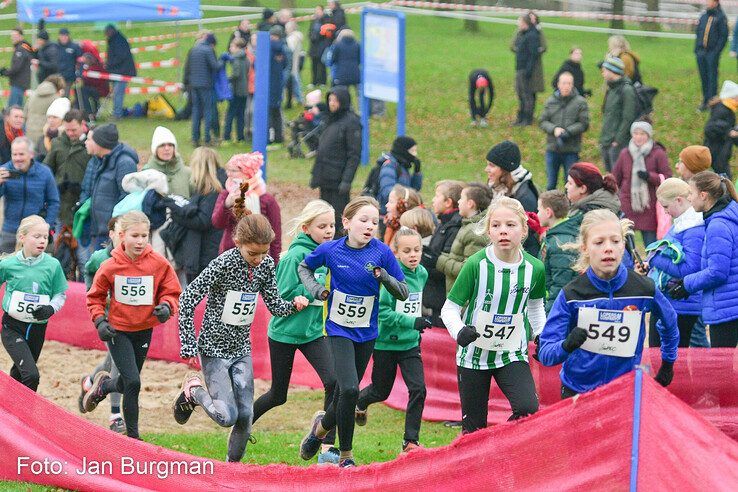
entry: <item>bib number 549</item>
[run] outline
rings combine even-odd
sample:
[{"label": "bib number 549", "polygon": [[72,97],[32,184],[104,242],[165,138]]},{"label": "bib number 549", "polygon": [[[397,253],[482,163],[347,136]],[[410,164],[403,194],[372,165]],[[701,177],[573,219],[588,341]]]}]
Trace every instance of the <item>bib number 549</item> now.
[{"label": "bib number 549", "polygon": [[623,343],[629,341],[631,334],[631,329],[627,326],[621,326],[617,328],[617,335],[615,332],[616,328],[614,324],[606,327],[597,323],[590,323],[587,332],[588,339],[596,340],[600,338],[608,339],[610,342],[614,342],[617,337],[617,341]]}]

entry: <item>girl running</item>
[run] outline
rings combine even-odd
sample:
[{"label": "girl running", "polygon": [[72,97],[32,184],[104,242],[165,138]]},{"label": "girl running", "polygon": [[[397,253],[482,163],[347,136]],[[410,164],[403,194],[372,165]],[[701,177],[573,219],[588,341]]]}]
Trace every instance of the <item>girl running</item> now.
[{"label": "girl running", "polygon": [[[307,461],[316,454],[329,431],[337,426],[340,445],[340,467],[355,466],[352,449],[356,405],[359,393],[358,385],[363,375],[374,347],[374,342],[378,335],[378,301],[381,283],[395,299],[405,301],[408,296],[408,289],[402,272],[391,250],[374,236],[379,222],[379,204],[374,198],[362,196],[351,200],[343,210],[342,224],[347,233],[345,237],[322,244],[302,261],[298,269],[301,281],[314,298],[328,300],[326,326],[334,362],[337,386],[332,403],[326,411],[319,411],[312,418],[310,430],[300,444],[300,456]],[[315,271],[324,266],[328,267],[330,274],[330,291],[315,279]]]},{"label": "girl running", "polygon": [[668,300],[655,286],[654,281],[626,268],[622,263],[625,247],[625,235],[632,225],[630,220],[620,220],[612,211],[600,209],[586,213],[582,221],[579,238],[580,256],[573,269],[583,273],[568,284],[559,292],[540,337],[539,360],[545,366],[561,364],[562,398],[566,398],[595,389],[630,371],[640,363],[645,337],[645,313],[649,312],[660,320],[656,325],[661,337],[662,364],[655,379],[664,386],[669,385],[673,377],[673,364],[676,359],[679,336],[675,313]]},{"label": "girl running", "polygon": [[17,230],[16,254],[5,257],[0,263],[0,284],[6,283],[2,304],[3,311],[1,340],[13,363],[9,376],[36,392],[40,378],[37,362],[45,340],[45,332],[49,318],[61,309],[66,299],[67,282],[62,267],[57,259],[45,253],[49,238],[49,227],[44,219],[36,215],[32,215],[22,220]]},{"label": "girl running", "polygon": [[165,322],[176,312],[181,288],[171,264],[149,245],[150,222],[146,215],[138,211],[132,211],[121,216],[118,222],[120,245],[112,251],[111,259],[102,263],[94,278],[92,287],[87,295],[87,306],[101,340],[107,343],[108,349],[119,372],[118,377],[112,379],[107,371],[100,371],[95,375],[92,385],[83,398],[83,405],[86,412],[92,412],[109,393],[123,393],[123,413],[128,437],[139,439],[138,419],[139,413],[138,400],[141,384],[140,373],[148,351],[154,326]]},{"label": "girl running", "polygon": [[[193,282],[188,285],[181,297],[181,310],[179,318],[180,354],[183,359],[199,357],[207,389],[196,374],[186,375],[181,390],[173,406],[174,418],[180,424],[185,424],[198,404],[215,422],[224,427],[232,427],[228,443],[227,462],[239,462],[243,457],[252,430],[254,381],[251,355],[250,328],[255,316],[258,294],[261,293],[269,310],[273,315],[285,317],[303,309],[310,303],[306,297],[298,295],[289,301],[280,297],[276,282],[274,260],[267,254],[276,235],[265,215],[253,214],[244,206],[248,183],[242,183],[240,196],[234,204],[233,211],[239,219],[234,229],[233,238],[236,247],[226,251],[213,260]],[[207,296],[205,313],[198,339],[195,335],[194,318],[195,307]]]},{"label": "girl running", "polygon": [[462,433],[470,433],[487,426],[489,392],[492,377],[511,404],[512,414],[508,420],[514,420],[535,413],[538,409],[538,399],[528,360],[528,341],[534,339],[542,329],[545,321],[544,301],[545,293],[545,272],[542,262],[520,248],[528,232],[527,218],[524,208],[516,199],[501,197],[493,201],[476,233],[488,235],[491,244],[473,255],[466,261],[443,306],[441,316],[450,334],[457,341],[457,373],[462,412]]},{"label": "girl running", "polygon": [[393,251],[399,261],[408,286],[409,293],[407,301],[399,301],[390,295],[386,289],[380,289],[379,324],[379,331],[373,355],[372,383],[360,392],[355,414],[356,425],[366,426],[368,405],[388,399],[393,387],[398,366],[409,392],[409,399],[406,411],[405,428],[402,451],[406,452],[419,448],[419,434],[426,393],[423,366],[420,350],[420,333],[431,326],[430,319],[421,316],[422,304],[422,294],[428,275],[426,268],[419,264],[422,253],[421,237],[419,233],[407,227],[400,227],[393,239]]},{"label": "girl running", "polygon": [[[308,298],[310,305],[301,312],[285,318],[272,317],[269,325],[268,336],[272,376],[270,389],[254,402],[254,423],[267,411],[286,402],[295,353],[300,350],[320,377],[325,389],[324,409],[332,402],[335,385],[335,378],[329,343],[323,332],[323,301],[312,296],[302,284],[298,276],[297,268],[304,258],[321,244],[332,240],[335,233],[335,213],[333,207],[323,200],[315,200],[308,203],[299,216],[294,219],[291,234],[299,233],[291,243],[288,251],[283,256],[276,270],[276,280],[280,295],[287,299],[301,295]],[[322,444],[325,448],[319,456],[319,462],[338,463],[339,451],[333,446],[335,433],[331,431]],[[324,284],[327,270],[324,266],[315,271],[315,276],[319,283]]]}]

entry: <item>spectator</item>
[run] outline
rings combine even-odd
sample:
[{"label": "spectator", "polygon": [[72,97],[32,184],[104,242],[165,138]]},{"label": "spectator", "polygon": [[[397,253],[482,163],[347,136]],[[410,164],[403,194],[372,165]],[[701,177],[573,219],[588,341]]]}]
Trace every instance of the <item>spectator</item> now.
[{"label": "spectator", "polygon": [[65,84],[61,75],[56,74],[51,76],[39,84],[35,90],[31,92],[24,109],[25,119],[25,133],[33,142],[37,142],[43,133],[43,128],[46,122],[47,112],[53,101],[63,96],[65,89]]},{"label": "spectator", "polygon": [[89,229],[90,251],[97,251],[108,239],[108,229],[107,225],[112,216],[113,209],[127,194],[122,185],[123,177],[130,173],[136,172],[139,160],[136,151],[125,143],[119,142],[118,130],[115,124],[106,124],[89,132],[85,142],[87,151],[91,156],[86,169],[82,184],[80,203],[84,203],[87,199],[91,199],[89,222]]},{"label": "spectator", "polygon": [[107,80],[91,78],[82,76],[83,70],[101,71],[105,71],[105,68],[95,45],[89,40],[83,40],[81,43],[81,48],[83,52],[82,60],[78,67],[77,76],[82,82],[81,93],[82,109],[90,120],[95,121],[100,105],[99,102],[101,98],[107,97],[110,92],[110,86]]},{"label": "spectator", "polygon": [[491,148],[486,157],[487,166],[486,171],[488,178],[488,184],[492,189],[494,197],[505,196],[517,199],[523,206],[526,211],[531,212],[537,211],[538,192],[532,180],[533,175],[521,165],[521,156],[519,148],[514,142],[506,140]]},{"label": "spectator", "polygon": [[350,95],[346,87],[335,87],[328,92],[327,100],[329,111],[325,118],[325,128],[320,137],[314,165],[311,172],[310,187],[320,189],[320,198],[333,206],[336,216],[335,226],[339,237],[343,228],[341,219],[344,207],[349,203],[351,186],[360,160],[362,143],[361,124],[358,116],[352,111]]},{"label": "spectator", "polygon": [[671,170],[665,148],[659,143],[653,140],[653,130],[652,125],[644,121],[639,121],[632,124],[630,131],[632,137],[628,147],[622,151],[613,171],[613,175],[618,186],[622,212],[626,217],[634,222],[634,229],[641,232],[644,245],[648,245],[656,241],[657,222],[656,213],[656,191],[662,180],[671,176]]},{"label": "spectator", "polygon": [[540,127],[547,135],[547,145],[545,154],[547,178],[547,190],[552,190],[557,187],[559,168],[564,167],[564,178],[573,164],[579,161],[579,153],[581,149],[582,134],[589,128],[589,112],[587,102],[575,87],[574,76],[568,72],[562,72],[559,77],[556,91],[547,100],[542,114],[540,118]]},{"label": "spectator", "polygon": [[291,65],[287,67],[289,71],[288,79],[286,83],[287,99],[285,107],[288,109],[292,107],[293,96],[299,105],[303,104],[300,74],[304,62],[303,39],[303,34],[298,30],[296,21],[288,21],[285,27],[287,46],[291,53]]},{"label": "spectator", "polygon": [[710,100],[717,94],[719,66],[720,56],[728,40],[729,31],[727,18],[720,6],[719,0],[706,0],[707,9],[700,17],[696,30],[695,45],[694,51],[699,71],[702,87],[702,102],[699,107],[699,111],[706,111]]},{"label": "spectator", "polygon": [[159,125],[153,132],[151,144],[151,155],[149,160],[142,170],[151,169],[156,170],[166,175],[169,193],[186,198],[190,196],[190,169],[185,165],[181,156],[177,151],[177,140],[173,133],[167,128]]},{"label": "spectator", "polygon": [[262,19],[258,25],[257,28],[258,31],[263,31],[268,32],[275,24],[276,26],[276,21],[274,11],[269,8],[265,8],[262,13]]},{"label": "spectator", "polygon": [[277,19],[277,25],[279,25],[286,30],[286,24],[292,19],[293,15],[291,10],[287,8],[283,8],[278,11],[276,15]]},{"label": "spectator", "polygon": [[25,120],[23,110],[17,106],[10,106],[4,111],[3,122],[3,130],[0,134],[0,162],[5,163],[11,159],[11,145],[14,139],[24,135],[24,124]]},{"label": "spectator", "polygon": [[198,147],[200,143],[200,124],[203,119],[205,145],[210,145],[213,114],[214,88],[214,81],[217,73],[221,66],[215,54],[214,43],[215,38],[210,34],[202,33],[195,45],[190,51],[186,62],[187,80],[190,91],[190,97],[192,101],[192,127],[191,134],[193,147]]},{"label": "spectator", "polygon": [[270,133],[269,144],[280,144],[284,142],[281,104],[284,90],[285,79],[284,75],[288,65],[288,50],[284,39],[284,28],[279,25],[275,25],[269,30],[271,47],[270,73],[269,88],[269,123]]},{"label": "spectator", "polygon": [[321,5],[317,5],[313,14],[309,30],[309,37],[310,43],[309,54],[311,61],[311,86],[326,85],[326,68],[322,61],[323,53],[330,42],[322,33],[324,24],[328,21],[323,8]]},{"label": "spectator", "polygon": [[423,200],[419,193],[413,189],[397,184],[391,190],[385,207],[386,213],[382,221],[385,226],[384,230],[381,236],[386,245],[392,245],[395,234],[401,228],[400,219],[405,212],[423,205]]},{"label": "spectator", "polygon": [[11,39],[14,49],[11,59],[10,67],[0,69],[0,75],[8,77],[10,86],[10,95],[7,102],[7,107],[16,106],[23,107],[24,92],[29,89],[31,84],[31,62],[33,58],[34,51],[31,45],[23,39],[23,31],[19,26],[11,30]]},{"label": "spectator", "polygon": [[331,57],[330,64],[334,70],[332,85],[336,86],[340,85],[348,87],[353,86],[357,86],[360,82],[360,56],[361,49],[359,43],[357,42],[353,31],[349,29],[345,29],[339,32],[333,47]]},{"label": "spectator", "polygon": [[39,161],[43,161],[50,150],[53,140],[58,137],[60,133],[63,133],[63,119],[67,113],[71,108],[71,102],[67,97],[62,97],[55,100],[49,107],[46,113],[46,123],[43,128],[42,134],[39,138],[36,147],[37,151],[36,156]]},{"label": "spectator", "polygon": [[528,14],[539,35],[538,59],[534,68],[533,79],[533,88],[535,93],[545,92],[546,86],[543,71],[542,55],[547,51],[547,43],[540,23],[540,19],[536,13],[529,10]]},{"label": "spectator", "polygon": [[616,180],[610,173],[603,176],[596,165],[586,162],[579,162],[570,169],[565,187],[567,197],[571,204],[565,228],[568,234],[578,236],[580,227],[584,214],[594,209],[608,209],[620,217],[621,207],[620,200],[617,195],[618,190]]},{"label": "spectator", "polygon": [[248,70],[248,99],[246,104],[245,123],[245,139],[251,139],[252,133],[253,100],[255,91],[255,60],[256,38],[256,34],[252,34],[251,43],[247,46],[245,51],[249,66],[254,68],[253,70]]},{"label": "spectator", "polygon": [[49,40],[49,35],[47,31],[42,30],[37,34],[35,59],[32,63],[38,66],[36,75],[38,83],[42,82],[52,75],[59,73],[59,48],[57,44]]},{"label": "spectator", "polygon": [[562,64],[552,81],[552,85],[555,91],[558,89],[559,78],[562,73],[567,72],[573,76],[574,82],[574,86],[580,96],[588,97],[591,96],[591,90],[585,89],[585,78],[581,63],[583,55],[582,50],[580,47],[575,47],[570,50],[569,58],[565,61]]},{"label": "spectator", "polygon": [[328,5],[328,14],[330,18],[331,23],[335,25],[337,32],[341,30],[348,27],[347,25],[345,12],[338,0],[328,0],[327,7]]},{"label": "spectator", "polygon": [[710,99],[710,116],[704,127],[704,145],[710,149],[713,170],[719,174],[724,174],[731,178],[732,173],[730,166],[734,145],[738,145],[738,133],[735,129],[736,121],[736,109],[738,109],[738,84],[728,80],[722,86],[719,98]]},{"label": "spectator", "polygon": [[632,51],[629,42],[621,35],[613,35],[608,38],[608,51],[607,55],[618,58],[623,61],[624,69],[624,75],[629,78],[632,83],[642,83],[639,65],[641,60],[638,55]]},{"label": "spectator", "polygon": [[559,292],[563,287],[576,277],[576,273],[572,267],[577,258],[577,252],[573,250],[568,250],[561,247],[566,244],[572,244],[576,242],[578,235],[565,225],[569,207],[569,202],[565,193],[559,190],[550,190],[541,194],[538,201],[538,211],[537,215],[541,226],[547,229],[541,239],[541,246],[539,257],[543,263],[546,275],[546,288],[548,295],[545,305],[546,314],[550,311]]},{"label": "spectator", "polygon": [[59,72],[65,80],[65,97],[69,97],[71,89],[75,82],[76,78],[76,67],[77,59],[83,55],[82,50],[80,46],[71,40],[70,31],[66,28],[61,28],[59,31],[58,41],[59,53],[58,57]]},{"label": "spectator", "polygon": [[607,171],[611,171],[620,153],[628,144],[630,127],[637,115],[637,96],[629,78],[624,75],[624,63],[618,58],[609,56],[600,65],[602,75],[607,84],[607,89],[603,106],[602,127],[599,141],[603,162]]},{"label": "spectator", "polygon": [[[108,43],[107,60],[105,67],[109,73],[127,76],[136,76],[136,71],[135,64],[128,41],[121,32],[116,29],[114,25],[108,24],[105,28],[105,34]],[[121,118],[123,115],[123,107],[125,92],[127,86],[127,82],[119,81],[113,81],[113,118]]]},{"label": "spectator", "polygon": [[233,31],[230,37],[228,42],[229,46],[235,40],[239,39],[244,41],[244,47],[250,42],[252,31],[251,33],[252,26],[250,20],[245,18],[240,21],[237,29]]},{"label": "spectator", "polygon": [[518,32],[514,40],[515,66],[516,71],[515,80],[515,89],[518,97],[519,105],[518,114],[513,126],[527,126],[533,123],[536,93],[534,85],[534,78],[535,66],[539,61],[540,35],[528,14],[523,14],[518,19]]},{"label": "spectator", "polygon": [[212,223],[216,228],[224,230],[219,249],[219,254],[234,247],[233,233],[238,221],[233,212],[233,206],[240,197],[240,184],[248,181],[249,187],[244,204],[252,213],[264,215],[268,220],[275,234],[275,238],[270,245],[269,253],[275,263],[278,263],[281,250],[281,213],[279,205],[274,196],[267,192],[265,183],[262,176],[263,157],[258,151],[247,154],[235,154],[228,162],[226,166],[227,180],[224,188],[218,196],[212,216]]},{"label": "spectator", "polygon": [[391,152],[383,154],[380,158],[383,162],[379,177],[379,193],[376,198],[380,205],[380,216],[386,214],[386,205],[392,188],[397,184],[412,188],[419,192],[422,187],[421,161],[417,156],[418,152],[415,140],[408,136],[399,136],[393,141]]},{"label": "spectator", "polygon": [[0,253],[11,253],[15,251],[17,229],[22,219],[31,215],[43,215],[53,232],[59,211],[59,195],[53,175],[48,167],[34,159],[34,151],[32,142],[26,136],[20,136],[12,142],[12,160],[0,166],[0,196],[4,197],[4,216],[2,229],[0,233]]},{"label": "spectator", "polygon": [[248,93],[249,73],[251,70],[251,65],[246,53],[246,43],[240,38],[233,40],[230,44],[229,49],[231,60],[231,75],[229,79],[231,85],[232,97],[229,103],[225,121],[225,125],[223,137],[225,142],[231,141],[231,131],[234,118],[236,122],[236,138],[238,142],[245,142],[245,114],[248,101]]},{"label": "spectator", "polygon": [[676,174],[680,176],[683,180],[688,181],[691,177],[700,172],[711,169],[712,159],[710,151],[707,147],[698,145],[693,145],[684,148],[679,154],[679,158],[675,166]]}]

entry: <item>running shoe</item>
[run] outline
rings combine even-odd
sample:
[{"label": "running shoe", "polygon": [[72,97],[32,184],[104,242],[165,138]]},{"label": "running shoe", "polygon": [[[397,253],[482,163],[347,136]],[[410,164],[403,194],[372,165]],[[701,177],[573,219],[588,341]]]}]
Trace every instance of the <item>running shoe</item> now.
[{"label": "running shoe", "polygon": [[302,440],[300,446],[300,457],[304,460],[311,460],[319,450],[324,440],[316,436],[317,429],[326,412],[322,411],[317,411],[313,416],[310,430]]},{"label": "running shoe", "polygon": [[85,375],[80,379],[81,390],[80,394],[78,398],[78,408],[81,414],[87,413],[83,404],[83,400],[87,390],[86,386],[88,383],[91,387],[92,382],[89,380],[89,376]]},{"label": "running shoe", "polygon": [[355,461],[351,458],[344,458],[346,459],[341,460],[338,465],[341,468],[348,468],[355,467],[356,465]]},{"label": "running shoe", "polygon": [[412,441],[405,440],[403,443],[402,448],[402,452],[405,453],[410,452],[417,449],[421,449],[423,447],[416,441]]},{"label": "running shoe", "polygon": [[196,373],[188,373],[185,377],[181,386],[181,390],[178,395],[173,404],[173,413],[175,421],[181,425],[185,424],[189,419],[197,404],[192,397],[191,392],[192,388],[198,386],[202,386],[202,382]]},{"label": "running shoe", "polygon": [[340,452],[338,448],[334,447],[330,447],[325,451],[318,454],[318,464],[332,464],[337,465],[340,460]]},{"label": "running shoe", "polygon": [[87,391],[83,399],[83,405],[87,413],[88,412],[92,412],[102,400],[104,400],[106,396],[101,389],[104,382],[110,379],[109,373],[105,371],[100,371],[95,376],[93,380],[92,386],[89,391]]},{"label": "running shoe", "polygon": [[110,430],[120,434],[126,434],[126,427],[124,419],[120,416],[111,419],[109,426]]},{"label": "running shoe", "polygon": [[365,426],[367,422],[367,418],[368,408],[362,411],[358,407],[355,407],[355,421],[356,425],[361,426]]}]

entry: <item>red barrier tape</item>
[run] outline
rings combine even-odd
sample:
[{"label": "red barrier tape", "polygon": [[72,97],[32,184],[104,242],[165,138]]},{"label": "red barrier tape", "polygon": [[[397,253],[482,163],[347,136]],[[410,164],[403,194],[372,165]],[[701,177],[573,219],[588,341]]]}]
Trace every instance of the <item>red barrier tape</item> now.
[{"label": "red barrier tape", "polygon": [[133,76],[129,76],[111,73],[88,70],[83,70],[82,75],[88,78],[115,81],[131,82],[134,83],[145,84],[162,87],[172,85],[176,85],[178,83],[143,77]]}]

